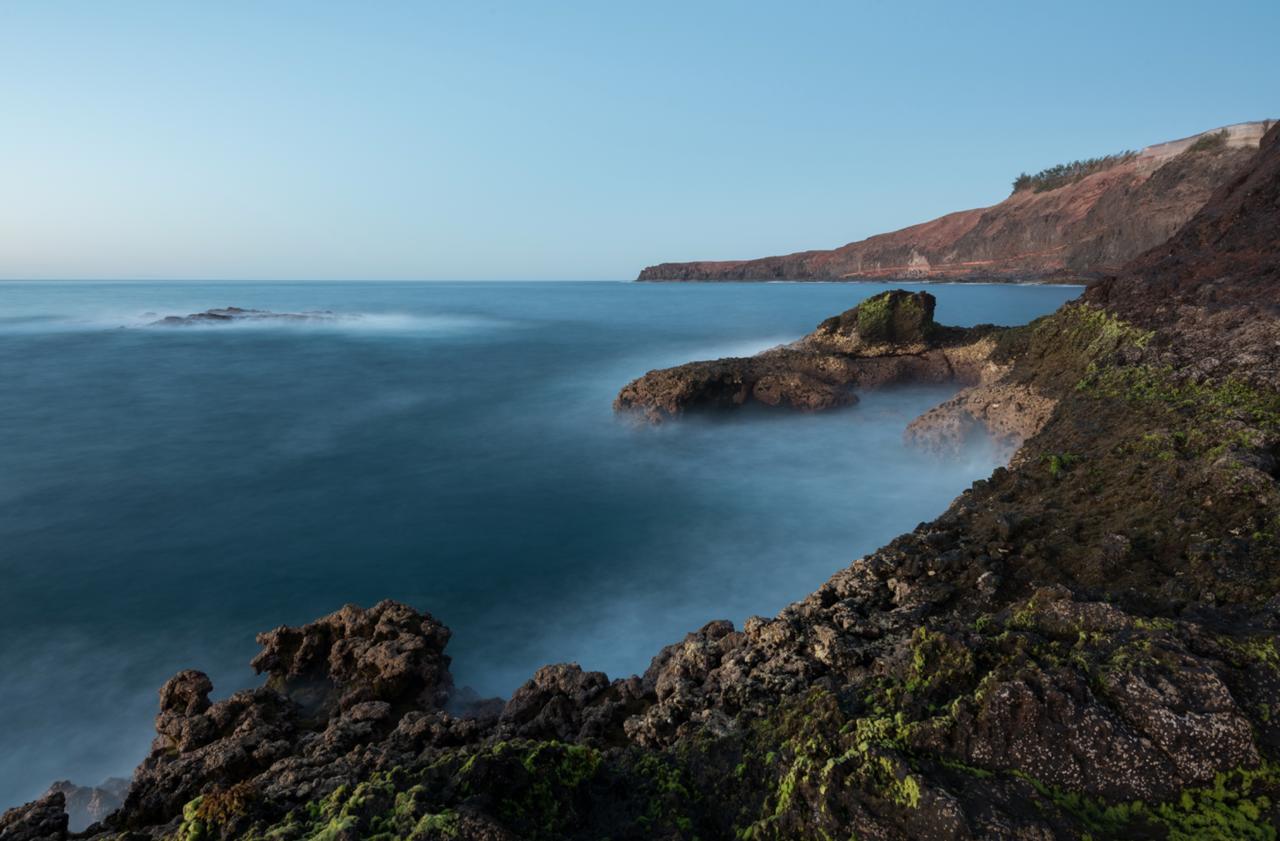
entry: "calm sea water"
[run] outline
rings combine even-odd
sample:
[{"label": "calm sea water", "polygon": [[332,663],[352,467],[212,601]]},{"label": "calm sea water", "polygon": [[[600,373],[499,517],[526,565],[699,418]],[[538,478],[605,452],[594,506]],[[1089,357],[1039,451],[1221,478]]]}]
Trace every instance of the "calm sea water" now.
[{"label": "calm sea water", "polygon": [[[910,389],[868,396],[857,408],[821,416],[757,413],[646,428],[613,417],[609,403],[620,386],[646,370],[697,358],[744,354],[790,340],[882,287],[867,284],[391,283],[0,283],[0,807],[35,796],[57,777],[88,783],[128,773],[148,748],[158,685],[181,667],[206,669],[221,695],[253,683],[254,632],[391,596],[430,611],[453,629],[454,676],[485,694],[507,694],[542,663],[572,660],[615,676],[642,671],[657,649],[711,619],[774,613],[853,559],[935,514],[995,462],[982,447],[946,463],[906,449],[900,439],[906,422],[950,393],[944,389]],[[934,286],[940,321],[1022,323],[1052,310],[1080,290],[1060,287]],[[350,317],[331,324],[145,329],[155,317],[230,305],[288,311],[326,309]]]}]

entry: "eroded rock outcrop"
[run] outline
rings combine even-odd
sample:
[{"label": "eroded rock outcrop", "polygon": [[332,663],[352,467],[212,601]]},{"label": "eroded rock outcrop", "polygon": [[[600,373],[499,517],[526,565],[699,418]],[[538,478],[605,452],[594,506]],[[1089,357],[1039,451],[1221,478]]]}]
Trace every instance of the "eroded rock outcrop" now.
[{"label": "eroded rock outcrop", "polygon": [[644,688],[638,678],[610,682],[605,673],[584,671],[576,664],[557,664],[540,668],[532,678],[515,691],[501,712],[497,729],[499,736],[510,738],[545,739],[600,745],[616,740],[625,719],[638,708],[643,707]]},{"label": "eroded rock outcrop", "polygon": [[731,408],[752,404],[815,411],[856,404],[857,391],[907,383],[981,383],[1000,372],[992,362],[996,328],[986,325],[967,329],[941,326],[934,320],[935,298],[930,293],[894,290],[867,298],[860,305],[825,321],[802,340],[749,357],[690,363],[668,369],[652,371],[623,387],[614,403],[615,411],[635,412],[656,423],[691,411]]},{"label": "eroded rock outcrop", "polygon": [[392,709],[442,709],[452,690],[448,656],[443,653],[451,632],[431,617],[398,603],[384,602],[369,611],[350,605],[316,622],[297,628],[281,627],[258,636],[257,641],[264,648],[252,663],[255,672],[268,674],[267,686],[282,693],[308,712],[327,719],[362,704],[386,704]]},{"label": "eroded rock outcrop", "polygon": [[445,739],[474,726],[441,713],[453,686],[444,649],[450,633],[429,615],[388,600],[368,609],[350,606],[299,628],[280,627],[257,637],[264,650],[252,661],[255,670],[268,676],[264,687],[236,692],[223,701],[211,702],[212,683],[204,673],[192,669],[178,673],[161,688],[156,741],[137,773],[115,826],[130,827],[172,821],[196,797],[240,786],[237,797],[287,791],[296,797],[326,792],[350,778],[351,769],[371,770],[379,764],[371,757],[349,755],[357,746],[396,737],[407,741]]}]

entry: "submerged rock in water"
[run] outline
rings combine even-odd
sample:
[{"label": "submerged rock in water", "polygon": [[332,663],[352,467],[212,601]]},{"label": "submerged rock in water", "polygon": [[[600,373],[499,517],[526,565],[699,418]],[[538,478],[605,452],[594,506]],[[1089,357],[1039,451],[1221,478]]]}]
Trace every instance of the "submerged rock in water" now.
[{"label": "submerged rock in water", "polygon": [[241,322],[281,321],[332,321],[338,317],[330,311],[311,311],[296,313],[280,313],[267,310],[249,309],[231,306],[223,308],[215,308],[182,316],[167,316],[151,323],[147,326],[189,326],[211,324],[223,324]]}]

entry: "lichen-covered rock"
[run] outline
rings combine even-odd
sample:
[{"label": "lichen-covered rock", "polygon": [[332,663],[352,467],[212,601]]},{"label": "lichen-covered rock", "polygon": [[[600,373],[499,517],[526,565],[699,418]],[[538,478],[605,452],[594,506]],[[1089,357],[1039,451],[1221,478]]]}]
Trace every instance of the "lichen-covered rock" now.
[{"label": "lichen-covered rock", "polygon": [[808,339],[816,347],[847,354],[876,355],[875,349],[890,348],[896,353],[910,353],[923,351],[938,328],[934,318],[936,299],[931,293],[894,290],[869,297],[856,307],[821,322]]},{"label": "lichen-covered rock", "polygon": [[[388,760],[388,749],[419,751],[434,743],[462,743],[474,738],[477,724],[441,712],[453,687],[444,650],[450,632],[430,616],[397,602],[385,601],[367,610],[351,605],[300,628],[281,627],[258,636],[264,650],[253,660],[253,668],[268,675],[265,686],[210,703],[212,683],[205,674],[190,669],[174,676],[161,688],[156,742],[136,774],[120,813],[106,822],[111,827],[136,828],[173,821],[193,798],[241,785],[240,799],[252,796],[270,802],[273,792],[305,797],[355,780]],[[368,753],[371,743],[383,746]]]},{"label": "lichen-covered rock", "polygon": [[173,710],[162,710],[156,721],[158,734],[150,754],[139,767],[118,817],[128,828],[166,822],[179,814],[183,805],[212,786],[228,787],[265,772],[273,763],[304,748],[302,724],[297,706],[271,689],[242,691],[189,715]]}]

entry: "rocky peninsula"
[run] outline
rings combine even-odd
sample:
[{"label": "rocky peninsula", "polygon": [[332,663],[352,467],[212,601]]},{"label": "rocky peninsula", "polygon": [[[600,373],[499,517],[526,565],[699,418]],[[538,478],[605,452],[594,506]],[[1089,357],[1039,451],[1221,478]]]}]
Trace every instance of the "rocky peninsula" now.
[{"label": "rocky peninsula", "polygon": [[857,391],[909,384],[959,383],[966,386],[958,396],[921,417],[908,428],[908,435],[915,443],[942,451],[952,451],[976,432],[990,433],[1009,456],[1046,421],[1056,400],[1048,394],[1007,380],[1017,351],[1019,333],[991,325],[962,328],[941,326],[934,319],[936,300],[930,293],[895,290],[869,297],[857,306],[818,325],[814,331],[797,342],[748,357],[689,363],[670,369],[652,371],[624,387],[614,402],[615,411],[637,413],[655,424],[692,412],[733,408],[754,404],[813,412],[857,403]]},{"label": "rocky peninsula", "polygon": [[68,835],[63,789],[0,816],[1,841],[40,839],[672,839],[1272,839],[1280,822],[1280,240],[1280,129],[1275,128],[1174,237],[1088,289],[1082,298],[1025,327],[954,329],[935,324],[930,296],[889,292],[829,320],[799,343],[751,358],[698,363],[648,375],[622,389],[618,406],[656,420],[751,403],[816,411],[851,403],[858,390],[895,382],[955,379],[966,391],[918,422],[917,435],[942,443],[971,424],[1003,430],[1017,451],[1010,464],[961,493],[944,514],[839,571],[805,600],[740,627],[715,620],[657,653],[644,675],[614,680],[567,663],[541,668],[508,701],[469,698],[451,684],[446,629],[429,615],[399,603],[344,608],[311,624],[260,634],[262,686],[214,702],[204,673],[182,671],[161,688],[156,740],[119,809],[79,834]]},{"label": "rocky peninsula", "polygon": [[1251,157],[1272,121],[1266,120],[1232,125],[1129,152],[1049,167],[1038,174],[1020,176],[1010,197],[993,206],[956,212],[893,232],[881,234],[831,250],[816,250],[748,260],[666,262],[643,269],[639,281],[876,280],[1008,281],[1081,282],[1113,274],[1129,260],[1165,241],[1195,214],[1226,180]]}]

